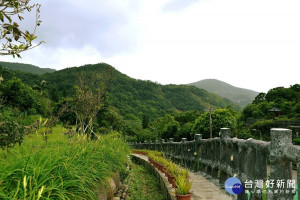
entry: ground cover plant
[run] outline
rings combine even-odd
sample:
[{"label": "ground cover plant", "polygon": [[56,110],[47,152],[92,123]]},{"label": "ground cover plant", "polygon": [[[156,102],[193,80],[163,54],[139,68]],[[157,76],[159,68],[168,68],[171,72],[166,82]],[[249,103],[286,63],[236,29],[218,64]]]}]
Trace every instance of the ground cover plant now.
[{"label": "ground cover plant", "polygon": [[126,143],[122,141],[117,133],[113,133],[105,136],[100,136],[98,140],[92,141],[86,137],[78,135],[69,138],[63,134],[66,130],[60,126],[56,126],[53,130],[53,134],[49,135],[48,142],[45,142],[42,135],[38,133],[27,135],[24,140],[21,146],[16,146],[8,152],[0,150],[0,199],[74,199],[94,199],[96,195],[95,190],[100,183],[105,183],[105,179],[111,176],[112,174],[123,170],[128,159],[129,149]]}]

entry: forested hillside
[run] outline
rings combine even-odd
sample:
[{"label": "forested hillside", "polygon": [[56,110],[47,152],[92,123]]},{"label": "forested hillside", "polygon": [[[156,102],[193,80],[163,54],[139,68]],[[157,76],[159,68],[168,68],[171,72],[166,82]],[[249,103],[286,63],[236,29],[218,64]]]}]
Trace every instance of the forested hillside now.
[{"label": "forested hillside", "polygon": [[207,79],[199,81],[190,84],[188,85],[193,85],[199,88],[201,88],[213,93],[217,94],[225,98],[227,98],[238,104],[243,107],[251,103],[258,94],[258,92],[252,90],[241,88],[236,87],[222,81],[214,79]]},{"label": "forested hillside", "polygon": [[[267,140],[270,128],[284,126],[280,121],[288,122],[299,119],[299,85],[295,85],[288,88],[281,87],[272,89],[266,94],[262,93],[257,95],[253,103],[245,107],[239,115],[240,107],[228,99],[219,96],[193,86],[181,85],[162,85],[148,81],[137,80],[129,77],[105,63],[100,64],[69,68],[41,75],[9,70],[5,69],[1,71],[3,79],[0,86],[1,102],[4,107],[5,119],[15,118],[23,115],[27,119],[26,115],[33,115],[37,114],[47,117],[58,115],[62,108],[67,107],[58,119],[65,124],[75,125],[81,115],[95,112],[95,116],[91,117],[92,121],[92,129],[101,134],[116,130],[129,140],[134,141],[140,141],[174,137],[178,141],[182,136],[191,139],[195,133],[202,133],[204,138],[210,137],[210,114],[212,118],[212,135],[217,136],[220,127],[230,127],[235,135],[242,138],[259,137],[258,133],[262,133],[263,139]],[[273,109],[280,110],[280,114],[274,118],[274,114],[269,110]],[[27,121],[21,120],[21,124],[27,125]],[[97,100],[98,93],[101,98]],[[92,103],[98,101],[97,105]],[[211,114],[207,111],[211,110]]]},{"label": "forested hillside", "polygon": [[[119,113],[123,116],[133,115],[141,119],[143,115],[148,115],[152,119],[163,115],[170,112],[175,112],[193,110],[205,111],[205,110],[209,109],[209,102],[214,107],[224,108],[229,106],[239,111],[239,106],[229,100],[208,92],[202,89],[197,88],[193,86],[177,85],[166,85],[166,86],[154,83],[150,81],[145,81],[133,79],[119,72],[109,65],[102,63],[101,64],[91,65],[87,65],[80,67],[69,68],[54,72],[38,76],[37,75],[21,73],[22,72],[8,71],[3,74],[4,81],[16,76],[22,79],[24,83],[28,84],[33,87],[39,86],[42,81],[46,81],[44,89],[49,94],[49,98],[54,101],[58,101],[63,97],[71,96],[74,92],[74,85],[78,80],[78,76],[92,77],[94,74],[101,73],[105,76],[112,75],[109,85],[108,96],[111,106],[117,108]],[[98,77],[101,79],[110,77]]]},{"label": "forested hillside", "polygon": [[18,63],[2,62],[0,60],[0,65],[3,68],[11,70],[18,70],[18,71],[30,73],[39,75],[47,73],[50,73],[56,71],[56,70],[48,68],[42,68],[29,64]]}]

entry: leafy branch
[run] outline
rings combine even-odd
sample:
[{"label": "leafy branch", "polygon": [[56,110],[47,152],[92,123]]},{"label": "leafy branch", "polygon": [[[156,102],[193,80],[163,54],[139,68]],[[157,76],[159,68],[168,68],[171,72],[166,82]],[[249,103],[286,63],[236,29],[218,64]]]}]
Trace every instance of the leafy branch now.
[{"label": "leafy branch", "polygon": [[[37,44],[33,42],[37,39],[36,33],[37,27],[41,25],[40,14],[40,10],[41,4],[30,4],[30,0],[2,0],[0,3],[0,41],[1,45],[0,50],[0,55],[12,55],[13,57],[17,56],[17,57],[21,58],[20,53],[34,48],[45,42],[40,40]],[[21,21],[25,18],[21,15],[23,15],[25,11],[30,12],[35,8],[35,24],[33,32],[31,33],[27,30],[21,30],[17,20]]]}]

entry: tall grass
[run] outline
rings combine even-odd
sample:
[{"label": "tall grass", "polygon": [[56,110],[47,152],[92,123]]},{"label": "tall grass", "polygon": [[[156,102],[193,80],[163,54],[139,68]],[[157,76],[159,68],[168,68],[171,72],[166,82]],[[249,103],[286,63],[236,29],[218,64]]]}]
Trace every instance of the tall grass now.
[{"label": "tall grass", "polygon": [[62,127],[55,127],[53,134],[49,137],[47,146],[41,134],[35,134],[27,136],[23,144],[12,149],[9,153],[4,151],[0,151],[0,199],[26,199],[30,200],[43,199],[95,199],[96,195],[95,190],[98,184],[104,182],[106,178],[123,169],[129,153],[129,147],[119,138],[117,134],[112,134],[105,136],[101,136],[99,140],[95,141],[90,141],[85,137],[79,136],[69,139],[62,134],[64,131]]}]

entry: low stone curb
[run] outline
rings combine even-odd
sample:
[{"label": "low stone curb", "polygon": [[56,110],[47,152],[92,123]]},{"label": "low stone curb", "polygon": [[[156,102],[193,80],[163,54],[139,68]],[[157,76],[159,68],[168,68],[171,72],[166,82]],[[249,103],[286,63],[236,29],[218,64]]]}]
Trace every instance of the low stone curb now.
[{"label": "low stone curb", "polygon": [[[231,200],[236,199],[235,196],[231,196],[225,192],[225,190],[219,187],[214,183],[210,181],[204,176],[198,173],[194,173],[190,171],[189,170],[189,175],[193,182],[191,190],[193,194],[192,195],[191,200]],[[156,177],[160,179],[160,185],[161,189],[163,192],[163,194],[167,199],[176,200],[175,191],[175,190],[172,186],[168,181],[166,176],[155,168],[154,166],[149,163],[148,158],[148,157],[143,155],[137,154],[130,154],[133,156],[132,160],[150,169],[150,170]]]},{"label": "low stone curb", "polygon": [[159,179],[159,185],[162,192],[162,195],[168,200],[176,200],[175,191],[175,190],[172,186],[168,181],[167,177],[162,173],[156,169],[153,165],[150,164],[147,156],[145,156],[137,154],[131,154],[133,163],[134,162],[140,164],[147,168],[152,174],[153,175]]}]

